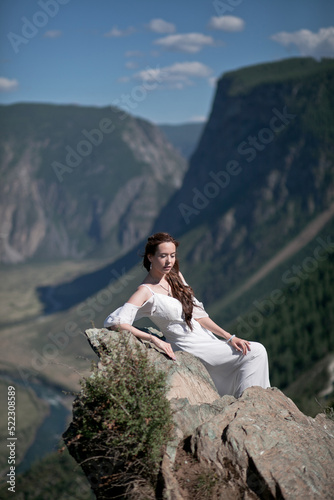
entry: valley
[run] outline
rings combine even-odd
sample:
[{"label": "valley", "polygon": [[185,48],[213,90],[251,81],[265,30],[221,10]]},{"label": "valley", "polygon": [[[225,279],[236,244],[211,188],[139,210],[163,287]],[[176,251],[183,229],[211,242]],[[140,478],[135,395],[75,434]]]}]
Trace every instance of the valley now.
[{"label": "valley", "polygon": [[[0,141],[1,177],[1,211],[0,350],[1,394],[5,394],[6,380],[20,380],[21,411],[32,416],[22,428],[26,442],[31,444],[51,405],[31,392],[35,384],[53,387],[67,413],[71,408],[73,397],[62,392],[76,393],[95,359],[83,331],[92,326],[101,327],[108,313],[124,303],[144,276],[140,256],[148,235],[156,231],[168,231],[180,241],[179,257],[182,272],[213,319],[231,332],[264,343],[268,350],[274,384],[285,391],[305,413],[312,415],[333,404],[334,302],[333,290],[334,274],[333,250],[334,234],[334,100],[331,90],[334,84],[334,61],[296,58],[227,73],[219,80],[210,116],[204,126],[160,130],[152,124],[108,108],[99,108],[26,104],[2,107],[1,115],[6,131]],[[112,120],[116,128],[109,129],[106,119]],[[75,157],[87,147],[90,154]],[[142,319],[137,326],[149,326],[149,322]]]}]

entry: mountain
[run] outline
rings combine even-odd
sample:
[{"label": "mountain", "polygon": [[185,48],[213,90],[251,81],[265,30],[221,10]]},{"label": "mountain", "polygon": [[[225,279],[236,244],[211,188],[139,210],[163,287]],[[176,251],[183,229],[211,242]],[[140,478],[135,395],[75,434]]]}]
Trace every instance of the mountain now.
[{"label": "mountain", "polygon": [[188,164],[166,139],[159,128],[144,120],[137,119],[113,107],[101,108],[39,104],[17,104],[0,107],[0,125],[2,132],[0,140],[1,210],[1,237],[0,260],[6,263],[37,259],[81,258],[95,256],[104,257],[117,256],[133,248],[150,230],[159,212],[174,191],[180,187]]},{"label": "mountain", "polygon": [[160,131],[161,129],[167,139],[181,155],[187,159],[189,159],[195,150],[198,142],[203,131],[204,127],[204,123],[185,123],[187,124],[175,125],[163,124],[159,125]]},{"label": "mountain", "polygon": [[[266,263],[281,253],[280,263],[287,257],[285,247],[296,240],[292,255],[300,245],[300,235],[311,224],[316,225],[309,233],[315,235],[320,219],[333,216],[334,186],[334,97],[331,91],[334,85],[334,60],[316,61],[305,57],[254,66],[225,74],[219,80],[210,116],[180,188],[174,192],[155,221],[151,232],[166,230],[181,240],[180,253],[183,272],[199,296],[212,311],[222,310],[221,301],[233,293]],[[62,296],[71,297],[69,304],[63,304],[64,309],[85,299],[91,294],[93,283],[95,294],[103,282],[92,273],[53,290],[56,300],[62,301]],[[131,269],[138,261],[138,250],[144,246],[146,238],[139,242],[137,249],[112,265],[114,269]],[[46,303],[48,294],[42,291],[41,297]],[[230,314],[225,320],[231,321],[234,317]]]},{"label": "mountain", "polygon": [[314,220],[332,206],[334,199],[334,82],[334,60],[317,61],[305,58],[298,58],[250,67],[224,74],[218,83],[211,113],[197,148],[192,157],[181,188],[173,195],[156,220],[153,230],[165,230],[180,238],[183,269],[205,302],[210,304],[230,293],[284,247]]}]

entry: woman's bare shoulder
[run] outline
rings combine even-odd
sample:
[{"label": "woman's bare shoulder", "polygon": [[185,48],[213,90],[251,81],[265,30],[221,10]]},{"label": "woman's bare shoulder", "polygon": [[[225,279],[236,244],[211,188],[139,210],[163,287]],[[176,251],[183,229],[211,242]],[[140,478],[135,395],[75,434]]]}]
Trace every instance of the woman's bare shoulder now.
[{"label": "woman's bare shoulder", "polygon": [[142,306],[152,295],[150,291],[147,286],[145,286],[139,285],[137,289],[127,302],[134,305],[138,306]]}]

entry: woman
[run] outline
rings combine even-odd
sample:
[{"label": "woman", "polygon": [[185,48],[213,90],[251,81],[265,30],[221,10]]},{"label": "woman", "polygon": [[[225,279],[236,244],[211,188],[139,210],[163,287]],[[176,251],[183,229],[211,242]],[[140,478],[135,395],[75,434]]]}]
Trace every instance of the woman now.
[{"label": "woman", "polygon": [[[209,372],[220,396],[228,394],[239,397],[247,387],[254,386],[270,387],[267,354],[265,349],[261,344],[240,339],[224,330],[211,320],[200,302],[194,297],[192,289],[188,286],[179,270],[179,264],[175,253],[179,243],[167,233],[157,233],[148,238],[143,263],[148,273],[143,282],[125,304],[109,315],[104,322],[105,327],[118,328],[129,331],[139,338],[150,341],[168,355],[171,359],[176,360],[174,351],[181,350],[191,353],[201,360]],[[133,326],[133,322],[143,317],[149,317],[164,335],[168,343]],[[218,339],[215,335],[223,338],[225,343]]]}]

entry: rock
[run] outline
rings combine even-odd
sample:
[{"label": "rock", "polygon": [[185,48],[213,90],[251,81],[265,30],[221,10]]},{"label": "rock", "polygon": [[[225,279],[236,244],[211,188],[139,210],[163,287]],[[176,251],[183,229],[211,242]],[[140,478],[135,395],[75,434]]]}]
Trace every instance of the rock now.
[{"label": "rock", "polygon": [[[141,497],[140,491],[136,490],[136,498],[163,498],[168,500],[219,499],[225,500],[252,499],[331,499],[334,485],[333,467],[334,451],[334,422],[321,413],[314,419],[303,414],[292,401],[276,388],[264,389],[257,387],[248,388],[239,399],[229,396],[219,397],[207,371],[200,361],[188,353],[176,352],[176,363],[148,343],[139,341],[130,333],[109,331],[105,329],[90,329],[85,332],[92,347],[99,356],[107,354],[111,359],[122,335],[127,335],[131,346],[139,345],[141,349],[149,348],[148,355],[152,363],[167,374],[168,395],[173,413],[174,428],[172,437],[164,451],[157,490]],[[82,467],[94,486],[97,499],[113,498],[95,486],[102,479],[96,476],[96,464],[94,472],[86,464]],[[71,453],[80,464],[85,458],[69,440],[70,431],[63,435]],[[77,408],[74,404],[73,421],[71,426],[75,425]],[[152,333],[160,334],[151,328]],[[100,364],[99,369],[103,370],[104,366]]]},{"label": "rock", "polygon": [[[170,388],[166,397],[170,400],[174,398],[187,398],[190,404],[193,405],[204,403],[211,403],[219,397],[211,378],[201,362],[191,354],[180,351],[176,353],[176,362],[171,361],[168,357],[159,355],[159,351],[149,343],[145,343],[149,350],[149,357],[152,362],[159,369],[167,373],[167,383]],[[111,353],[119,341],[119,333],[107,330],[90,329],[85,332],[91,344],[97,355],[101,355],[101,350]],[[138,342],[134,336],[129,336],[129,340],[133,345]],[[160,334],[154,328],[147,329],[151,333]]]},{"label": "rock", "polygon": [[191,451],[200,462],[217,470],[221,477],[227,480],[230,488],[229,468],[233,468],[234,479],[231,486],[237,479],[256,494],[258,498],[322,498],[332,498],[332,491],[334,484],[333,466],[334,452],[334,422],[319,414],[315,419],[302,414],[292,401],[276,388],[263,390],[259,387],[251,387],[246,390],[240,398],[224,408],[216,418],[206,422],[197,428],[191,439]]}]

